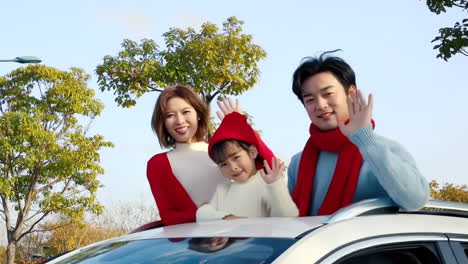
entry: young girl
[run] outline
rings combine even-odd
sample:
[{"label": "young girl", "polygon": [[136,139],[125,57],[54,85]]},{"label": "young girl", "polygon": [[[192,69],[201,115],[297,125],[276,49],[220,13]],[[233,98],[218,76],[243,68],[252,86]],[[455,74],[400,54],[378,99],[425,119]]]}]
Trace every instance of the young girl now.
[{"label": "young girl", "polygon": [[192,89],[179,85],[165,89],[160,95],[155,106],[152,118],[152,127],[158,138],[161,148],[173,148],[170,151],[153,156],[147,163],[147,177],[154,197],[156,201],[163,225],[170,225],[195,221],[195,215],[198,207],[210,199],[217,185],[225,181],[214,163],[209,158],[207,154],[208,145],[205,141],[208,129],[209,112],[207,106]]},{"label": "young girl", "polygon": [[290,216],[298,216],[298,210],[290,196],[286,185],[283,179],[284,166],[282,162],[276,159],[271,151],[263,142],[247,122],[246,117],[236,112],[234,112],[225,116],[220,126],[210,139],[208,152],[211,158],[218,166],[224,177],[232,181],[228,183],[219,184],[211,201],[198,209],[196,215],[197,221],[202,221],[224,219],[232,219],[242,217]]}]

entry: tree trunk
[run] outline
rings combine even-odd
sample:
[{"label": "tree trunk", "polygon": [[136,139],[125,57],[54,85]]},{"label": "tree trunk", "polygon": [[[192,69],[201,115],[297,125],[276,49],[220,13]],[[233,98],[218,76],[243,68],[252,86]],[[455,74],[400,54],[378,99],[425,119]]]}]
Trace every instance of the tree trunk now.
[{"label": "tree trunk", "polygon": [[14,264],[15,262],[16,244],[12,242],[9,242],[7,246],[7,264]]},{"label": "tree trunk", "polygon": [[210,116],[208,116],[208,121],[209,125],[207,133],[207,137],[206,138],[207,142],[209,141],[212,135],[212,132],[209,127],[212,126],[211,114],[211,98],[210,100],[209,95],[205,96],[204,95],[203,99],[207,105],[208,109],[208,112]]}]

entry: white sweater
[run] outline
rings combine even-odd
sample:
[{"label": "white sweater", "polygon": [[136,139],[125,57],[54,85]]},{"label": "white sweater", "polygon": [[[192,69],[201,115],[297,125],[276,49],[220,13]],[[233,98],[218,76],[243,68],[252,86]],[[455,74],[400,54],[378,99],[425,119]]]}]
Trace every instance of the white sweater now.
[{"label": "white sweater", "polygon": [[224,177],[217,166],[209,157],[207,153],[208,148],[208,144],[204,142],[196,142],[198,143],[186,144],[181,144],[177,143],[175,149],[166,153],[173,173],[178,180],[187,192],[197,207],[199,207],[210,200],[217,185],[219,184],[228,182]]},{"label": "white sweater", "polygon": [[289,217],[298,216],[298,210],[289,193],[283,178],[271,184],[267,184],[258,171],[254,176],[250,177],[247,182],[243,183],[232,182],[218,185],[214,195],[210,202],[204,205],[197,210],[196,217],[196,221],[201,221],[218,220],[230,214],[243,217]]}]

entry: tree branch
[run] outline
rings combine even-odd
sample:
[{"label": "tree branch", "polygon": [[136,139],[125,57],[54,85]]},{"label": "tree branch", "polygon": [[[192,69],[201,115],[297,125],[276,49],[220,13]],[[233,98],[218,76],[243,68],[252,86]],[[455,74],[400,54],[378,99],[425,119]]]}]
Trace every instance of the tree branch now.
[{"label": "tree branch", "polygon": [[211,95],[210,94],[209,102],[206,103],[208,103],[212,102],[210,101],[212,100],[219,94],[223,92],[223,91],[228,85],[228,83],[224,82],[226,83],[221,84],[219,88],[216,91],[216,92]]},{"label": "tree branch", "polygon": [[52,181],[45,185],[40,188],[38,188],[35,192],[35,194],[41,193],[43,191],[47,188],[61,181],[61,179],[57,179],[53,181]]},{"label": "tree branch", "polygon": [[39,210],[31,216],[24,221],[27,222],[39,215],[43,213],[43,212]]},{"label": "tree branch", "polygon": [[209,96],[209,98],[207,98],[207,100],[208,102],[206,103],[210,103],[220,92],[218,89],[216,92]]},{"label": "tree branch", "polygon": [[[19,193],[21,192],[17,191],[15,192],[15,196],[17,200],[17,204],[19,212],[19,215],[22,215],[23,213],[23,209],[21,204],[21,200],[19,196]],[[18,217],[19,219],[19,216]]]},{"label": "tree branch", "polygon": [[11,158],[10,161],[10,166],[11,168],[13,163],[14,164],[17,159],[21,157],[21,154],[24,152],[17,152],[17,155]]},{"label": "tree branch", "polygon": [[[44,186],[37,190],[36,189],[36,194],[41,192],[46,188],[49,186],[51,186],[56,183],[60,181],[59,179],[54,180],[56,181],[51,182],[48,184]],[[63,195],[71,182],[71,180],[67,180],[63,188],[59,193]],[[45,212],[39,211],[32,216],[25,220],[25,222],[26,222],[32,219],[38,215]]]},{"label": "tree branch", "polygon": [[40,93],[40,96],[43,97],[44,95],[44,94],[41,87],[41,83],[39,82],[37,82],[37,86]]},{"label": "tree branch", "polygon": [[4,216],[5,224],[7,235],[7,240],[9,244],[12,240],[11,220],[11,218],[9,210],[9,201],[8,196],[4,197],[5,196],[1,195],[2,203],[3,209],[4,207],[4,212],[5,212],[3,216]]},{"label": "tree branch", "polygon": [[452,2],[453,6],[459,7],[463,9],[464,9],[468,8],[468,2],[467,0],[463,6],[463,4],[459,4],[454,2],[453,3]]},{"label": "tree branch", "polygon": [[[36,165],[31,176],[31,180],[30,185],[29,185],[27,194],[24,200],[24,205],[23,209],[19,204],[19,211],[20,211],[17,218],[16,225],[17,228],[23,225],[31,207],[34,197],[36,194],[34,190],[34,186],[35,186],[37,182],[38,176],[40,173],[40,167]],[[20,204],[20,200],[18,196],[18,204],[19,202]]]},{"label": "tree branch", "polygon": [[63,131],[59,132],[56,131],[60,128],[60,127],[64,125],[65,116],[62,116],[62,118],[56,122],[56,126],[51,125],[50,130],[51,132],[56,133],[60,135],[64,132]]},{"label": "tree branch", "polygon": [[67,181],[66,182],[63,189],[63,190],[59,193],[64,194],[66,190],[70,184],[71,183],[71,179],[70,179]]},{"label": "tree branch", "polygon": [[2,217],[5,221],[5,222],[9,227],[10,217],[8,205],[8,200],[7,196],[6,198],[2,195],[1,194],[2,206],[3,207],[2,214],[3,212]]},{"label": "tree branch", "polygon": [[71,221],[67,222],[63,224],[57,225],[52,226],[54,227],[41,229],[32,230],[30,233],[39,232],[47,232],[55,230],[59,228],[65,227],[71,223]]},{"label": "tree branch", "polygon": [[48,211],[46,212],[36,221],[30,226],[29,230],[28,230],[24,232],[19,236],[17,240],[21,240],[24,236],[32,232],[33,228],[47,216],[50,212],[51,211]]},{"label": "tree branch", "polygon": [[149,85],[148,88],[149,90],[158,92],[162,92],[165,90],[161,88],[158,88],[160,87],[156,85],[152,86],[154,85]]}]

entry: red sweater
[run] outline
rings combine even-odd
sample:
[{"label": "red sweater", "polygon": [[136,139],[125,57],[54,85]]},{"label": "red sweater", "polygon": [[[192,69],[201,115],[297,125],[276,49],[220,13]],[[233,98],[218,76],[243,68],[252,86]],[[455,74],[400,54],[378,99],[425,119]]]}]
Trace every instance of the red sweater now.
[{"label": "red sweater", "polygon": [[163,225],[172,225],[191,222],[195,222],[197,207],[187,192],[178,180],[173,173],[166,153],[161,153],[154,156],[148,161],[147,168],[147,177],[154,197],[156,202]]}]

